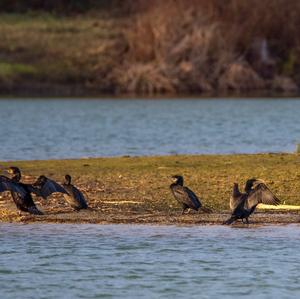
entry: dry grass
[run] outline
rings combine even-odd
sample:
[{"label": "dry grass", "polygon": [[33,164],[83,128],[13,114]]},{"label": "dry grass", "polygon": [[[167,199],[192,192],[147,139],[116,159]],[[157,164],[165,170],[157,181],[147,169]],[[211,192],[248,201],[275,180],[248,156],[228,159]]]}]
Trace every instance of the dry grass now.
[{"label": "dry grass", "polygon": [[[133,3],[128,1],[135,16],[131,26],[127,32],[129,51],[126,57],[134,69],[136,63],[152,64],[154,70],[159,65],[164,65],[167,70],[164,76],[164,80],[172,83],[175,89],[179,90],[206,91],[219,86],[218,81],[232,64],[241,63],[248,66],[251,74],[252,68],[260,76],[265,79],[271,79],[279,74],[291,76],[300,84],[299,70],[300,66],[300,38],[298,32],[299,24],[300,2],[292,0],[245,1],[233,0],[226,1],[214,0],[210,1],[202,0],[187,1],[183,0],[150,1],[144,0],[138,0]],[[126,81],[132,86],[136,83],[128,77]],[[267,56],[262,49],[263,43],[267,46]],[[238,89],[238,85],[232,89]],[[240,88],[245,89],[243,84]],[[235,76],[243,75],[239,73]]]}]

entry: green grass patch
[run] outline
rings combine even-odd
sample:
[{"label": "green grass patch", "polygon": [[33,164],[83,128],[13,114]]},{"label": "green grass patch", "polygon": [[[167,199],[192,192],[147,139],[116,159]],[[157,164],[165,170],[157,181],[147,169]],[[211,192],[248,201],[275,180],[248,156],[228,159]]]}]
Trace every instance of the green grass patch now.
[{"label": "green grass patch", "polygon": [[0,62],[0,77],[13,77],[19,75],[32,75],[36,73],[36,68],[32,66],[27,64],[15,63]]},{"label": "green grass patch", "polygon": [[114,47],[119,37],[119,27],[115,25],[115,20],[112,16],[109,18],[98,15],[91,16],[83,15],[68,17],[61,17],[45,13],[29,13],[25,14],[0,14],[0,34],[1,38],[0,43],[0,77],[3,83],[7,82],[10,87],[14,82],[18,82],[18,76],[23,75],[35,75],[30,78],[34,82],[49,82],[57,84],[78,84],[91,86],[95,81],[97,86],[108,86],[111,84],[106,81],[107,74],[114,68],[120,58],[119,52],[119,47]]}]

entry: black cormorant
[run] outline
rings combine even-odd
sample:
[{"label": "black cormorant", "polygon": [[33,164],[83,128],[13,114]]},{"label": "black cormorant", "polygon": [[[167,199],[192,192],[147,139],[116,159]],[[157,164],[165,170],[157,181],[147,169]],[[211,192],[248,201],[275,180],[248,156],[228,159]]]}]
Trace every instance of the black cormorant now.
[{"label": "black cormorant", "polygon": [[31,194],[32,190],[32,185],[20,182],[21,178],[21,172],[19,168],[15,167],[11,167],[6,171],[13,176],[10,178],[1,175],[0,181],[1,181],[0,185],[1,185],[0,189],[4,191],[9,190],[10,191],[15,204],[18,209],[25,212],[29,212],[31,214],[40,215],[44,214],[38,209],[33,201]]},{"label": "black cormorant", "polygon": [[71,175],[65,175],[65,181],[62,186],[59,184],[43,175],[41,175],[33,185],[36,189],[36,194],[44,198],[45,199],[52,194],[56,192],[63,193],[65,199],[71,207],[78,211],[78,210],[83,209],[87,209],[88,207],[87,203],[82,192],[77,189],[76,187],[71,184]]},{"label": "black cormorant", "polygon": [[10,191],[15,192],[21,194],[19,195],[24,196],[26,195],[26,191],[20,186],[12,181],[11,180],[11,179],[5,176],[1,175],[0,176],[0,194],[1,192]]},{"label": "black cormorant", "polygon": [[63,184],[64,189],[67,191],[67,194],[64,194],[64,197],[67,202],[71,205],[71,207],[78,211],[78,210],[83,209],[87,209],[88,207],[87,203],[84,196],[81,191],[77,189],[74,185],[71,184],[71,176],[67,174],[66,176],[65,174],[65,181]]},{"label": "black cormorant", "polygon": [[[235,196],[232,195],[229,202],[231,211],[232,211],[238,206],[242,199],[241,197]],[[248,180],[247,181],[244,188],[245,192],[246,193],[248,194],[252,189],[253,186],[255,182],[261,181],[254,178],[252,178]]]},{"label": "black cormorant", "polygon": [[174,175],[176,176],[171,177],[176,180],[173,184],[170,185],[170,188],[175,198],[178,202],[182,204],[182,214],[184,214],[185,210],[188,209],[192,209],[197,211],[200,209],[204,211],[205,212],[210,212],[210,210],[206,208],[204,208],[198,198],[192,190],[191,190],[187,187],[183,186],[183,177],[179,175]]},{"label": "black cormorant", "polygon": [[[249,223],[248,219],[250,215],[254,212],[258,204],[261,203],[273,205],[277,205],[280,204],[280,201],[261,180],[252,179],[247,181],[245,189],[245,193],[241,193],[239,190],[238,184],[234,183],[232,196],[232,200],[236,205],[233,210],[232,214],[230,218],[223,223],[226,224],[230,224],[234,222],[239,219],[241,219],[243,223],[245,218],[247,223]],[[254,183],[258,183],[255,185],[254,187]]]}]

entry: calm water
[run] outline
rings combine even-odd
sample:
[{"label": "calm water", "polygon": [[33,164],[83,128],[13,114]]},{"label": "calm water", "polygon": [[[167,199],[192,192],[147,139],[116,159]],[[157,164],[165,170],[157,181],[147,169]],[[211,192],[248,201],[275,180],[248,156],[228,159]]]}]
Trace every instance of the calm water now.
[{"label": "calm water", "polygon": [[0,139],[1,149],[0,160],[11,160],[88,157],[130,155],[155,155],[196,153],[244,153],[290,151],[294,151],[296,143],[300,143],[300,101],[292,99],[276,100],[233,100],[106,100],[24,100],[0,100]]},{"label": "calm water", "polygon": [[216,298],[246,297],[251,298],[300,298],[300,279],[299,275],[300,259],[300,231],[298,226],[247,228],[234,228],[218,226],[209,227],[143,226],[111,225],[107,226],[93,225],[30,225],[0,224],[0,289],[2,299],[9,298]]}]

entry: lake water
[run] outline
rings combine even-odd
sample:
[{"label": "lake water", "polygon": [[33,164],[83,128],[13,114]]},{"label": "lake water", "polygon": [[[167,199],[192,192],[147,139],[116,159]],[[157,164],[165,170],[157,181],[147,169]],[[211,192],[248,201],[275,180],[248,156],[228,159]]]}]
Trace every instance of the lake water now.
[{"label": "lake water", "polygon": [[169,298],[298,298],[300,294],[300,279],[299,275],[300,259],[300,231],[297,225],[281,226],[270,226],[251,228],[235,228],[219,226],[200,226],[186,227],[164,226],[94,225],[66,225],[44,224],[26,225],[1,223],[0,228],[0,285],[1,299],[14,298]]},{"label": "lake water", "polygon": [[217,100],[206,99],[198,100],[191,99],[175,100],[86,100],[55,99],[47,100],[27,100],[4,99],[0,101],[0,139],[1,149],[0,160],[18,160],[89,157],[133,155],[147,155],[237,153],[276,152],[291,152],[295,150],[296,143],[300,143],[300,101],[293,99],[272,100],[266,99],[255,99],[239,100],[235,99]]}]

